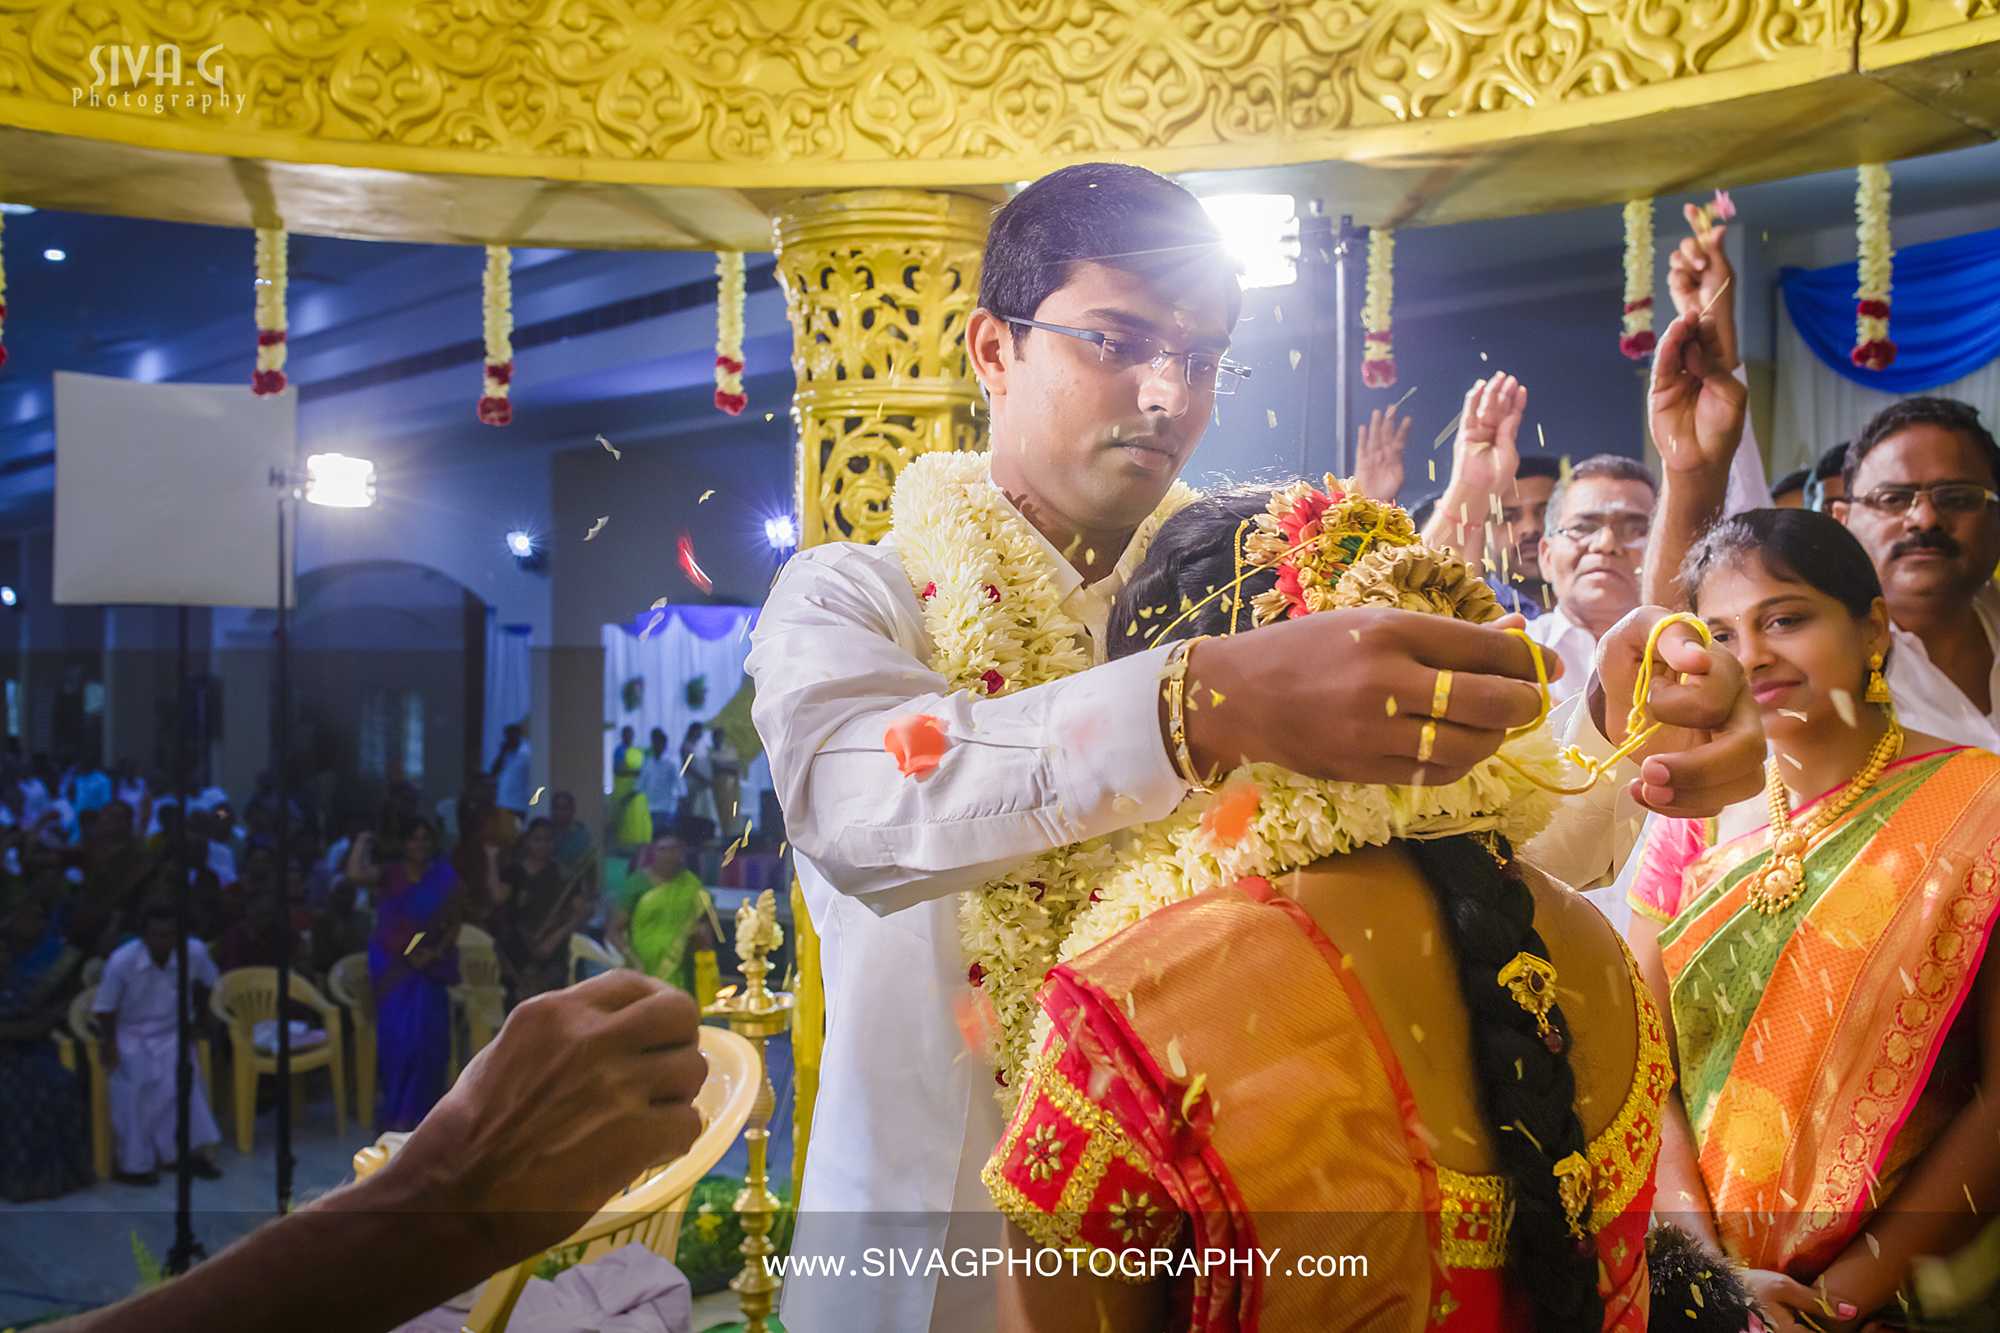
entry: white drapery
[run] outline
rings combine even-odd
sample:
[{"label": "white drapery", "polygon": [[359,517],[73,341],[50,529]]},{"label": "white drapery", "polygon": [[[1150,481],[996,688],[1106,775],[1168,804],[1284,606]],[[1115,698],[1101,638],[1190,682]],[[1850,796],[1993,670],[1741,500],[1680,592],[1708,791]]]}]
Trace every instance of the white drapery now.
[{"label": "white drapery", "polygon": [[481,760],[482,766],[490,766],[498,752],[504,727],[526,721],[532,707],[531,626],[524,624],[498,625],[496,611],[490,606],[486,611],[485,696]]},{"label": "white drapery", "polygon": [[[678,756],[684,731],[693,722],[708,722],[728,704],[745,682],[744,663],[749,651],[749,633],[758,609],[728,606],[670,606],[641,616],[637,624],[607,624],[601,630],[604,653],[604,787],[608,794],[612,780],[612,754],[622,727],[632,726],[638,746],[648,747],[651,728],[660,727],[667,735],[671,752]],[[757,810],[752,770],[746,764],[742,799],[747,810]],[[705,695],[698,709],[686,700],[688,684],[698,677],[705,681]],[[625,708],[625,685],[635,679],[641,683],[637,709]]]},{"label": "white drapery", "polygon": [[[1875,414],[1903,396],[1862,388],[1832,371],[1810,350],[1780,303],[1777,337],[1776,429],[1771,451],[1771,471],[1777,476],[1812,464],[1825,449],[1855,438]],[[1990,429],[2000,422],[2000,362],[1999,358],[1967,376],[1927,391],[1930,395],[1955,398],[1975,406]]]}]

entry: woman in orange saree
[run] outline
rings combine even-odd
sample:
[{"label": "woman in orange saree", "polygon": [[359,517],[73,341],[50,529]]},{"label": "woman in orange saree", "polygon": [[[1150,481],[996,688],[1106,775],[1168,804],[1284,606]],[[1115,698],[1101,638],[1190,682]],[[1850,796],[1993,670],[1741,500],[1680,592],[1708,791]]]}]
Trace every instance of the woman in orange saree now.
[{"label": "woman in orange saree", "polygon": [[1635,951],[1669,1017],[1682,1092],[1666,1114],[1659,1208],[1742,1266],[1770,1321],[1781,1328],[1846,1326],[1869,1318],[1896,1325],[1909,1307],[1897,1299],[1918,1256],[1950,1254],[1974,1234],[2000,1187],[2000,986],[1981,968],[2000,904],[2000,757],[1900,730],[1880,674],[1890,635],[1879,583],[1864,549],[1835,521],[1805,510],[1744,513],[1717,526],[1689,555],[1682,577],[1691,604],[1743,664],[1774,750],[1762,812],[1726,811],[1721,830],[1691,820],[1659,823],[1633,891]]},{"label": "woman in orange saree", "polygon": [[[1020,1330],[1413,1330],[1644,1329],[1649,1305],[1645,1247],[1659,1111],[1671,1087],[1663,1024],[1619,939],[1593,907],[1513,855],[1552,808],[1523,770],[1560,782],[1565,771],[1544,728],[1448,786],[1391,788],[1313,783],[1265,765],[1247,766],[1137,837],[1079,918],[1041,996],[1047,1030],[1017,1081],[1019,1102],[983,1177],[1013,1229],[1015,1266],[1001,1288],[1002,1327]],[[1491,592],[1462,561],[1418,546],[1401,511],[1344,496],[1329,479],[1328,495],[1303,487],[1208,497],[1168,521],[1113,614],[1114,642],[1157,605],[1185,604],[1230,581],[1252,522],[1249,562],[1286,552],[1246,582],[1262,616],[1304,603],[1303,588],[1487,622],[1500,616]],[[1416,716],[1449,716],[1449,683],[1419,680],[1394,704]],[[1239,605],[1196,610],[1175,631],[1221,634],[1252,622]],[[1324,561],[1303,558],[1318,532],[1356,533]]]}]

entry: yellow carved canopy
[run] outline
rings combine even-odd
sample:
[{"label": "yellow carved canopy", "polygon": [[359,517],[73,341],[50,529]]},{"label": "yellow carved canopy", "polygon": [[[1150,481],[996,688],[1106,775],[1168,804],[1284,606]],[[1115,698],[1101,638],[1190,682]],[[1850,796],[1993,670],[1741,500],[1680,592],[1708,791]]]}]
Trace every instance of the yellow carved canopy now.
[{"label": "yellow carved canopy", "polygon": [[[886,185],[990,191],[1072,161],[1111,157],[1180,173],[1263,167],[1280,186],[1333,199],[1364,221],[1437,222],[1614,201],[1682,185],[1731,184],[1957,146],[2000,132],[2000,103],[1987,92],[2000,61],[2000,2],[1985,0],[1036,0],[998,7],[973,0],[487,0],[0,0],[0,177],[10,198],[50,206],[237,224],[280,217],[295,230],[413,239],[617,246],[768,247],[770,218],[800,192]],[[223,92],[227,109],[159,102]]]}]

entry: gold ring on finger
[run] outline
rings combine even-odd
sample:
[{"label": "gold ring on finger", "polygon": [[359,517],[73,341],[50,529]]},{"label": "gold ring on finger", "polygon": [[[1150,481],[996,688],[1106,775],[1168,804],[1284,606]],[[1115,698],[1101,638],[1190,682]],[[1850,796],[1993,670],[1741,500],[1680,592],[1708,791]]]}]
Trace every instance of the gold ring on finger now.
[{"label": "gold ring on finger", "polygon": [[1421,727],[1419,744],[1416,757],[1419,764],[1428,763],[1432,755],[1437,735],[1437,726],[1435,721],[1425,721]]},{"label": "gold ring on finger", "polygon": [[1442,719],[1446,717],[1454,673],[1449,669],[1440,669],[1437,674],[1429,716],[1434,719]]}]

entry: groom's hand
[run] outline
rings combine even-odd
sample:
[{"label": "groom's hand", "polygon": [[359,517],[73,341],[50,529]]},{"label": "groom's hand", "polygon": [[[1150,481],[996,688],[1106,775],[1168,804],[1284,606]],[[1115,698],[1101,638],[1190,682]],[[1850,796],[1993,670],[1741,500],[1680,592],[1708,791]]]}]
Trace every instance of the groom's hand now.
[{"label": "groom's hand", "polygon": [[[1225,773],[1245,762],[1269,762],[1313,778],[1354,782],[1432,785],[1455,781],[1499,748],[1509,728],[1533,721],[1540,708],[1532,653],[1519,638],[1494,625],[1479,626],[1437,615],[1378,608],[1325,611],[1239,635],[1203,640],[1191,650],[1186,677],[1187,723],[1190,753],[1202,774]],[[1454,673],[1427,760],[1419,761],[1440,670]],[[1547,666],[1558,675],[1561,663],[1550,653]]]}]

